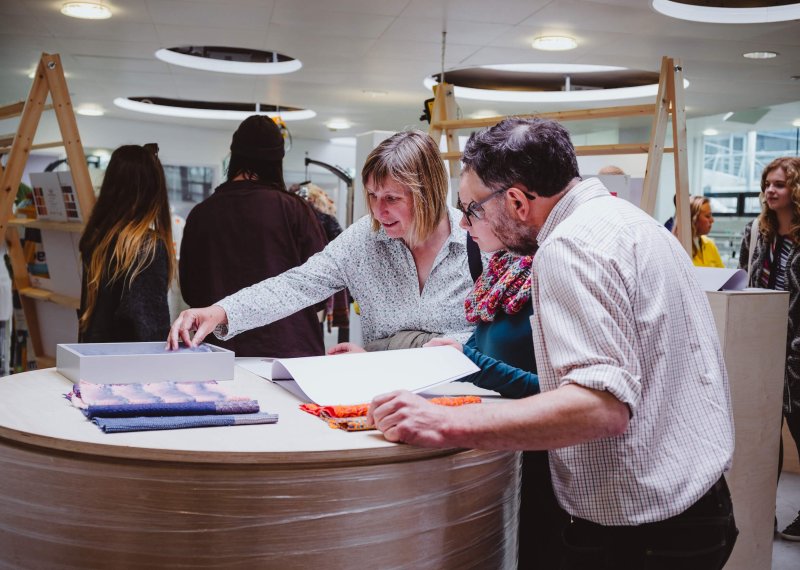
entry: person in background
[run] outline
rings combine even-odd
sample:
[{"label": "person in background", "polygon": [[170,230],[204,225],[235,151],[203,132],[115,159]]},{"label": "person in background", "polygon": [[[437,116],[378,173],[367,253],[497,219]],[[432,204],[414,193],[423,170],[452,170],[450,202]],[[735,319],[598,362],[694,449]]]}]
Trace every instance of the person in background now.
[{"label": "person in background", "polygon": [[730,467],[734,441],[727,375],[709,303],[680,244],[655,220],[630,203],[613,197],[596,177],[581,181],[569,132],[553,120],[512,118],[472,134],[463,152],[461,186],[472,200],[483,203],[486,220],[509,252],[534,256],[531,285],[533,342],[542,393],[510,402],[443,409],[414,394],[400,390],[374,397],[367,416],[387,440],[428,447],[515,450],[549,450],[551,475],[558,502],[572,517],[563,534],[562,570],[593,568],[722,569],[737,538],[732,504],[723,473]]},{"label": "person in background", "polygon": [[599,169],[598,174],[603,175],[626,175],[623,169],[615,165],[607,165]]},{"label": "person in background", "polygon": [[[530,322],[532,308],[530,284],[532,257],[515,255],[504,250],[504,245],[487,222],[483,207],[486,202],[476,199],[465,185],[459,191],[457,206],[462,214],[461,227],[466,229],[481,251],[494,252],[465,301],[466,320],[476,323],[475,331],[464,345],[447,338],[434,338],[424,346],[449,345],[462,352],[480,368],[479,372],[460,379],[499,393],[505,397],[517,399],[540,393],[534,353],[530,348],[532,332]],[[558,568],[561,552],[561,535],[569,519],[568,515],[558,504],[554,495],[546,451],[524,451],[522,457],[518,554],[518,568]],[[500,195],[490,194],[487,201]]]},{"label": "person in background", "polygon": [[[233,135],[226,182],[215,189],[214,193],[190,211],[184,228],[179,265],[180,284],[183,298],[190,307],[204,307],[225,296],[303,264],[328,243],[312,208],[302,199],[286,189],[283,177],[284,140],[278,126],[268,116],[254,115],[244,120]],[[269,324],[265,323],[232,339],[209,339],[212,343],[233,351],[239,356],[296,357],[324,354],[323,336],[316,310],[312,303]]]},{"label": "person in background", "polygon": [[[709,198],[702,196],[690,196],[690,220],[692,235],[692,261],[695,266],[725,268],[715,243],[706,235],[711,231],[714,221]],[[670,231],[677,235],[677,226]]]},{"label": "person in background", "polygon": [[[800,455],[800,246],[800,157],[784,157],[773,160],[764,170],[761,178],[762,208],[760,216],[745,227],[740,250],[740,268],[747,270],[749,277],[748,286],[789,292],[788,328],[787,332],[783,416]],[[779,533],[783,539],[800,542],[800,511],[794,521]],[[781,457],[779,471],[782,467],[783,446],[781,441]]]},{"label": "person in background", "polygon": [[170,213],[163,168],[157,156],[158,148],[156,144],[120,146],[111,155],[98,198],[79,242],[83,269],[79,318],[79,342],[158,341],[169,329],[169,313],[167,295],[175,266],[172,242]]},{"label": "person in background", "polygon": [[[246,330],[272,322],[325,299],[346,287],[360,306],[363,341],[368,343],[413,331],[417,347],[434,335],[446,334],[463,343],[470,336],[473,327],[464,317],[463,300],[472,286],[466,256],[466,232],[458,226],[458,211],[447,206],[448,180],[438,147],[426,133],[419,131],[398,132],[380,143],[368,156],[362,171],[365,197],[370,213],[346,229],[322,251],[300,266],[247,288],[203,308],[183,311],[174,322],[166,346],[177,349],[180,340],[195,345],[213,331],[219,338],[228,339]],[[364,349],[351,343],[341,343],[328,352],[337,353]],[[197,274],[196,279],[209,278]]]}]

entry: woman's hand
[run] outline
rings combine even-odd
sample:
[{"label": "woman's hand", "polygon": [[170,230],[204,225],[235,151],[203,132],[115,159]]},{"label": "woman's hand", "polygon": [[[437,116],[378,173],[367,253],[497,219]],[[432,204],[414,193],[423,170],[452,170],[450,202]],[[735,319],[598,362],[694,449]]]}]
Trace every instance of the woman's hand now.
[{"label": "woman's hand", "polygon": [[[216,304],[208,307],[189,309],[181,312],[171,327],[167,341],[166,349],[171,350],[178,350],[181,339],[187,347],[197,347],[208,334],[212,332],[218,325],[227,323],[227,316],[224,309]],[[194,338],[189,336],[194,330]]]},{"label": "woman's hand", "polygon": [[367,352],[364,348],[354,343],[347,342],[343,342],[336,345],[330,348],[327,353],[329,355],[333,355],[351,353]]},{"label": "woman's hand", "polygon": [[432,339],[423,345],[423,347],[447,346],[451,346],[458,350],[459,352],[463,352],[463,345],[452,339],[444,337],[438,337]]}]

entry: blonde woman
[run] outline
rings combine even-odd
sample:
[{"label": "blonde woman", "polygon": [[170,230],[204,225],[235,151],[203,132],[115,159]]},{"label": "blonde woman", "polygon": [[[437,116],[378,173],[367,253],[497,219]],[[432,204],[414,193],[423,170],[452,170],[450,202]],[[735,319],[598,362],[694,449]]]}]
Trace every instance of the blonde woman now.
[{"label": "blonde woman", "polygon": [[175,267],[172,245],[171,221],[163,168],[157,156],[158,148],[155,144],[122,146],[115,150],[110,159],[96,204],[79,243],[83,266],[79,329],[80,342],[160,341],[169,329],[168,290]]},{"label": "blonde woman", "polygon": [[[185,310],[173,323],[168,340],[168,347],[177,348],[179,342],[198,344],[212,331],[224,340],[246,330],[281,319],[347,288],[360,307],[363,341],[369,343],[408,331],[422,331],[422,338],[443,334],[464,343],[474,328],[466,319],[462,302],[472,287],[466,256],[466,233],[459,225],[459,211],[447,206],[447,175],[436,143],[421,130],[396,133],[384,141],[370,153],[361,173],[369,214],[356,222],[303,265],[239,291],[205,308]],[[343,343],[328,351],[333,353],[363,350],[350,343]]]},{"label": "blonde woman", "polygon": [[[714,221],[709,198],[702,196],[690,196],[690,218],[692,234],[692,261],[695,266],[724,268],[719,252],[714,242],[706,235],[711,231]],[[672,232],[676,234],[677,228],[673,228]]]}]

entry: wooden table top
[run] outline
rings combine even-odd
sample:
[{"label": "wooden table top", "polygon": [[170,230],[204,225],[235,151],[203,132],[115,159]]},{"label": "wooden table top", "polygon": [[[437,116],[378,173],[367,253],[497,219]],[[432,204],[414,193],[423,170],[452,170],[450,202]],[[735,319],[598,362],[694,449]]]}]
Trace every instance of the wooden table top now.
[{"label": "wooden table top", "polygon": [[[298,409],[300,400],[280,387],[236,365],[232,387],[235,392],[259,401],[262,411],[279,414],[278,424],[235,426],[105,434],[64,398],[72,383],[52,368],[13,375],[0,379],[0,402],[4,411],[0,415],[0,442],[4,439],[59,451],[131,459],[184,462],[289,465],[309,464],[356,465],[411,461],[455,453],[459,450],[432,450],[387,442],[378,431],[347,432],[331,428],[321,420]],[[475,393],[476,388],[469,384],[457,383],[453,389],[443,388],[441,393]]]}]

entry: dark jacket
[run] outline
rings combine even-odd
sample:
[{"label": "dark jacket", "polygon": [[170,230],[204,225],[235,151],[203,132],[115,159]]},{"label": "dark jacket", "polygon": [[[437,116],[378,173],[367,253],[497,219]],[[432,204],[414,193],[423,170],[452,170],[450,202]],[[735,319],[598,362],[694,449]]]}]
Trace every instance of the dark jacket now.
[{"label": "dark jacket", "polygon": [[[326,239],[313,211],[302,199],[285,191],[264,186],[256,181],[243,180],[226,182],[218,187],[212,196],[196,206],[189,213],[183,235],[179,264],[180,283],[183,298],[191,307],[206,307],[241,289],[300,265],[326,245]],[[324,354],[322,330],[314,307],[309,307],[290,316],[263,327],[244,332],[227,341],[221,341],[211,334],[205,341],[233,350],[238,356],[294,357]]]},{"label": "dark jacket", "polygon": [[[787,413],[800,410],[800,248],[796,243],[790,251],[785,275],[789,297],[785,384],[784,401],[784,409]],[[760,287],[760,281],[769,248],[759,233],[757,237],[752,260],[752,271],[748,286],[753,287]],[[747,270],[750,259],[749,249],[751,236],[752,221],[745,228],[740,251],[739,264],[742,269]]]},{"label": "dark jacket", "polygon": [[[86,330],[79,334],[79,342],[121,342],[144,341],[165,341],[170,328],[170,319],[167,297],[170,281],[168,270],[167,246],[159,239],[155,254],[150,264],[141,271],[129,286],[124,276],[109,286],[107,274],[103,277],[96,302]],[[86,310],[86,282],[88,258],[84,253],[83,258],[83,274],[80,315]]]}]

